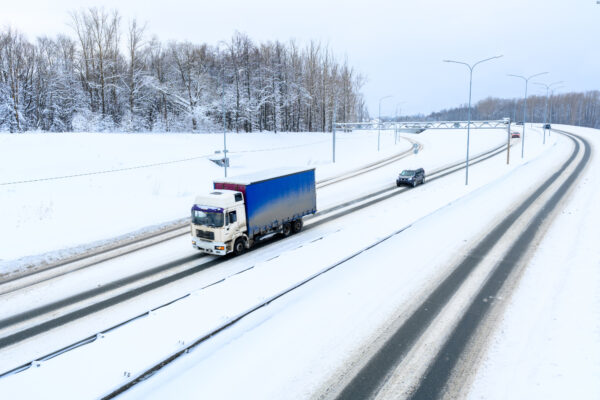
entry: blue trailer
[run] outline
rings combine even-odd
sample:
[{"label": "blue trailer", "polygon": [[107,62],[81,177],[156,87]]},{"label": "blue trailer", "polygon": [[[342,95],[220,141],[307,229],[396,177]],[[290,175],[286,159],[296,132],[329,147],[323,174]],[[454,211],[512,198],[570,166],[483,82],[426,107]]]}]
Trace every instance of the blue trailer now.
[{"label": "blue trailer", "polygon": [[300,231],[303,225],[302,217],[316,212],[315,168],[308,169],[284,169],[268,171],[214,181],[214,191],[207,196],[198,197],[192,211],[192,231],[194,247],[207,253],[221,255],[233,252],[238,254],[250,247],[257,241],[278,233],[286,236]]}]

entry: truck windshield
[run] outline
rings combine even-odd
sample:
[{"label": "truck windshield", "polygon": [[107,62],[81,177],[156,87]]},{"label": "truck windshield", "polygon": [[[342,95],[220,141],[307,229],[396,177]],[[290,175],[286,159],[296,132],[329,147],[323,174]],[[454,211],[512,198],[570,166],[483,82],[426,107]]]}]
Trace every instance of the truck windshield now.
[{"label": "truck windshield", "polygon": [[212,227],[222,227],[224,222],[224,213],[211,212],[198,210],[192,210],[192,219],[194,224],[207,226]]}]

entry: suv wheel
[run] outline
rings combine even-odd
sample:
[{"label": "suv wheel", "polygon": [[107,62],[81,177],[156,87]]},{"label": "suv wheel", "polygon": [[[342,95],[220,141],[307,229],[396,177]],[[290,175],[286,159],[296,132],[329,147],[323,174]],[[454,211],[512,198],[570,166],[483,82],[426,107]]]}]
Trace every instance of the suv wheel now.
[{"label": "suv wheel", "polygon": [[417,183],[416,184],[416,180],[413,180],[412,185],[413,188],[416,187]]}]

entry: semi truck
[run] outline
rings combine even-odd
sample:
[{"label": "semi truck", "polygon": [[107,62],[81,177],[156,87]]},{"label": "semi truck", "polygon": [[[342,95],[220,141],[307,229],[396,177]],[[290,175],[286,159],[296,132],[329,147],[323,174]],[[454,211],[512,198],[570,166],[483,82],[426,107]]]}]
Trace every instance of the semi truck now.
[{"label": "semi truck", "polygon": [[257,243],[278,234],[285,237],[300,231],[303,226],[303,217],[316,212],[315,170],[311,169],[282,169],[274,171],[267,171],[219,180],[213,182],[213,191],[204,195],[197,196],[191,211],[191,230],[193,247],[205,253],[220,256],[232,253],[239,255]]}]

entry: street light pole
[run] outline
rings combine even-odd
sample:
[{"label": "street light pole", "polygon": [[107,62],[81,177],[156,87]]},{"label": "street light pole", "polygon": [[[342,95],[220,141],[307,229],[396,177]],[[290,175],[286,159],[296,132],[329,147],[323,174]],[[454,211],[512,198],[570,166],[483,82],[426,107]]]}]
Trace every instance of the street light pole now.
[{"label": "street light pole", "polygon": [[393,96],[389,95],[387,96],[385,96],[379,99],[379,107],[378,134],[378,145],[377,149],[379,153],[380,150],[380,141],[381,123],[381,101],[387,98],[391,98]]},{"label": "street light pole", "polygon": [[[563,88],[565,86],[559,86],[551,90],[549,101],[549,123],[552,124],[552,97],[554,96],[554,92],[559,89]],[[548,132],[549,136],[551,135],[550,131]]]},{"label": "street light pole", "polygon": [[470,74],[469,89],[469,103],[468,114],[467,137],[466,163],[466,168],[465,185],[468,185],[468,178],[469,156],[470,130],[471,118],[471,106],[472,84],[472,76],[473,70],[477,65],[490,60],[502,57],[502,55],[498,55],[500,56],[496,56],[481,60],[471,65],[467,63],[458,61],[450,60],[442,60],[445,62],[461,64],[467,66],[469,69]]},{"label": "street light pole", "polygon": [[[546,84],[538,82],[533,83],[545,87],[547,91],[546,96],[545,118],[544,126],[543,131],[543,144],[545,144],[546,128],[546,127],[548,123],[548,110],[549,96],[549,92],[551,87],[558,84],[563,83],[563,81],[558,81],[550,84]],[[550,129],[547,130],[550,131]]]},{"label": "street light pole", "polygon": [[536,74],[526,77],[518,75],[508,74],[508,76],[520,78],[524,80],[525,82],[525,93],[523,117],[523,135],[521,143],[522,145],[522,159],[524,156],[524,147],[525,139],[526,121],[527,99],[527,93],[528,83],[529,79],[542,75],[549,73],[547,72],[544,72]]},{"label": "street light pole", "polygon": [[397,144],[398,128],[398,111],[399,105],[405,103],[404,101],[403,101],[396,104],[396,121],[394,134],[395,140],[395,145]]}]

